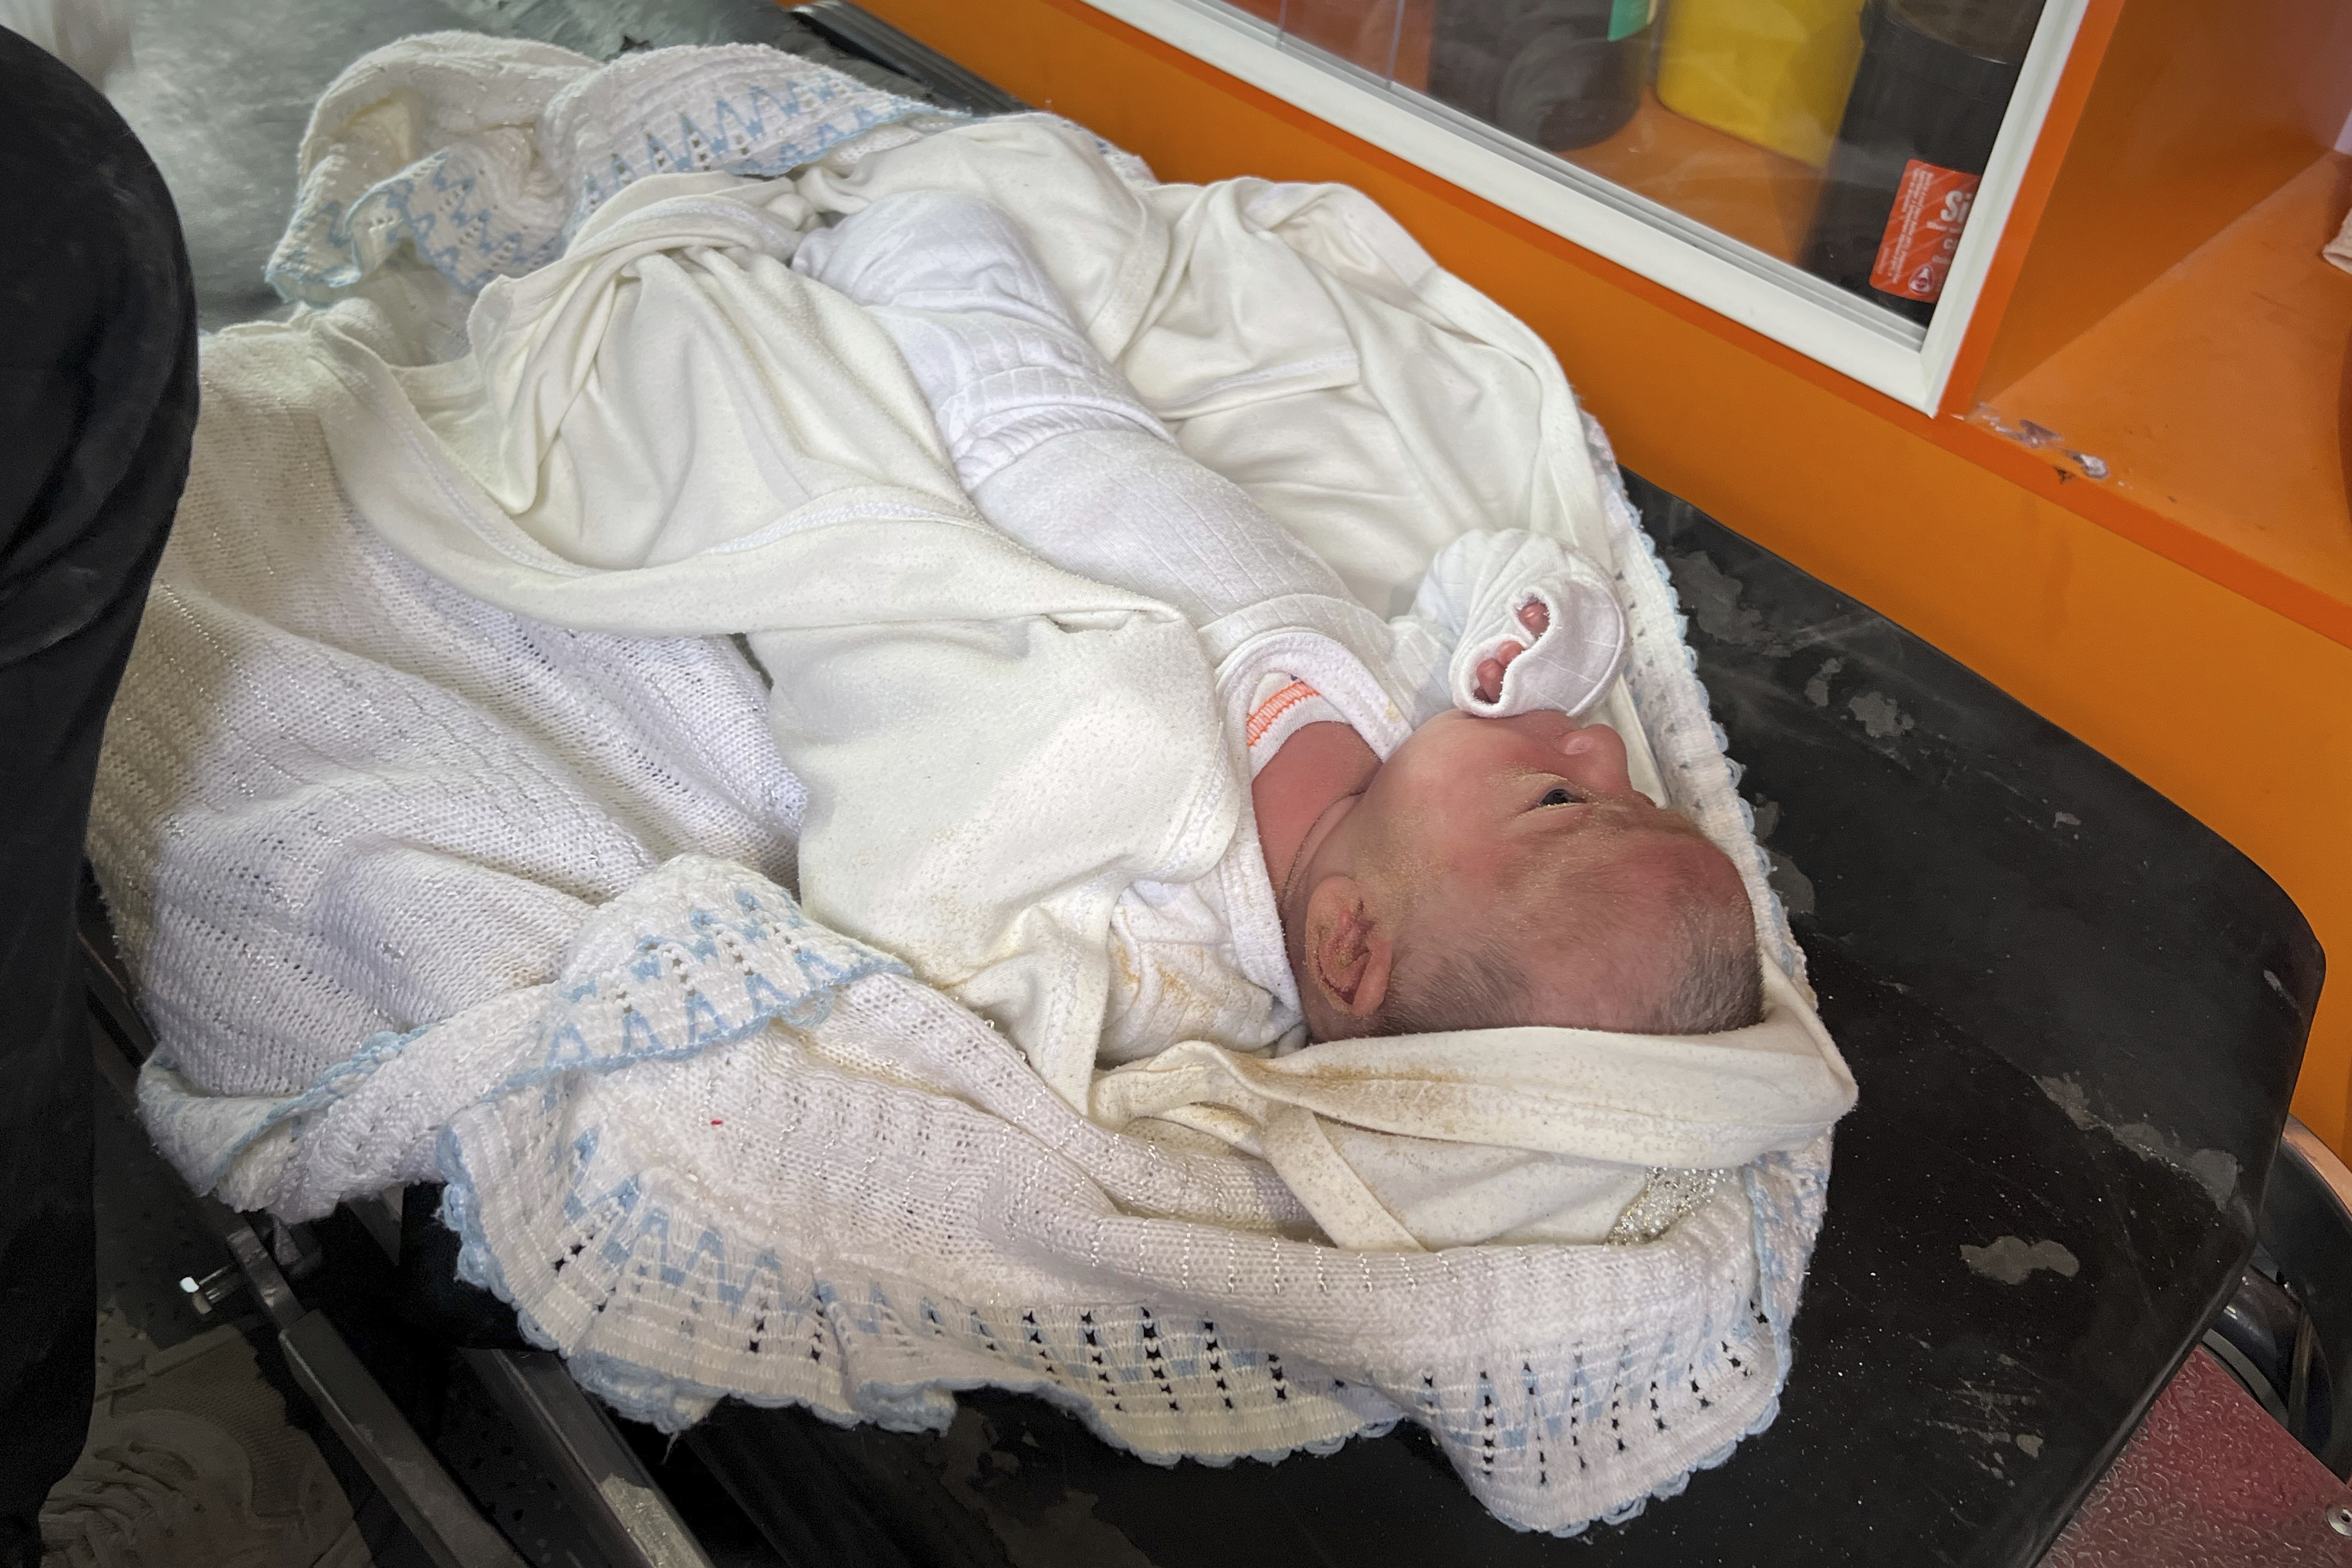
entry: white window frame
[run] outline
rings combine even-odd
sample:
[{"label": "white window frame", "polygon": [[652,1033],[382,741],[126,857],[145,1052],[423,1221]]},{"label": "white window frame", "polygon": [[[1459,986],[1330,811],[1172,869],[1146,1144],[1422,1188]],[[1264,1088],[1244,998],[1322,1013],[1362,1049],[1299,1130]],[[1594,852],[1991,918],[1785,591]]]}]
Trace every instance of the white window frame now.
[{"label": "white window frame", "polygon": [[1087,0],[1098,10],[1930,416],[1938,412],[1956,358],[2089,0],[2047,0],[1932,321],[1927,330],[1508,135],[1410,88],[1389,82],[1217,0]]}]

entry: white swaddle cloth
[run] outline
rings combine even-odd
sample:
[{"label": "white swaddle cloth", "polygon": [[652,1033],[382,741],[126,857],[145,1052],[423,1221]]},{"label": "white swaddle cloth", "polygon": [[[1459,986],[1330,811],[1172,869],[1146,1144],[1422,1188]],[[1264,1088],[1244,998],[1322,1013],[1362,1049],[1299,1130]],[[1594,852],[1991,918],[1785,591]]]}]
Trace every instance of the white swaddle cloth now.
[{"label": "white swaddle cloth", "polygon": [[[872,308],[922,388],[961,479],[988,520],[1063,569],[1160,598],[1202,627],[1272,602],[1317,600],[1352,610],[1348,590],[1328,564],[1264,513],[1241,489],[1189,457],[1083,335],[1014,225],[995,208],[968,195],[914,190],[895,195],[807,237],[793,255],[793,268]],[[1543,707],[1580,717],[1597,704],[1621,673],[1629,637],[1624,612],[1595,563],[1558,540],[1512,530],[1507,545],[1482,534],[1458,537],[1430,563],[1409,612],[1390,621],[1383,637],[1359,620],[1351,628],[1415,724],[1446,705],[1481,715],[1513,715]],[[1479,696],[1477,670],[1509,643],[1517,651],[1491,700]],[[1547,629],[1531,635],[1518,615],[1531,602],[1545,606]]]},{"label": "white swaddle cloth", "polygon": [[[1068,1104],[1089,1107],[1111,994],[1113,911],[1131,889],[1192,886],[1246,847],[1247,792],[1213,700],[1212,669],[1263,669],[1267,647],[1316,638],[1345,649],[1381,683],[1350,713],[1383,753],[1408,730],[1454,651],[1411,615],[1394,631],[1303,542],[1265,550],[1223,582],[1192,574],[1199,632],[1150,595],[1059,572],[971,513],[928,406],[877,317],[787,268],[819,208],[939,182],[1012,215],[1025,194],[1048,187],[1060,211],[1014,219],[1079,320],[1102,308],[1069,285],[1167,257],[1149,237],[1163,229],[1092,145],[1045,121],[962,126],[859,161],[856,200],[823,168],[792,184],[703,174],[643,180],[587,220],[561,262],[487,287],[467,321],[468,355],[415,369],[387,364],[361,334],[330,324],[320,333],[352,397],[323,416],[341,479],[372,525],[429,568],[504,608],[587,629],[744,634],[774,680],[771,718],[784,759],[810,790],[799,855],[803,906],[821,921],[883,948],[1005,1029]],[[1778,986],[1761,1024],[1718,1037],[1774,1110],[1753,1120],[1692,1089],[1674,1041],[1570,1030],[1529,1031],[1507,1052],[1475,1034],[1368,1047],[1390,1064],[1354,1100],[1354,1137],[1417,1139],[1411,1186],[1428,1195],[1459,1154],[1466,1191],[1483,1188],[1491,1147],[1521,1151],[1522,1187],[1481,1222],[1466,1199],[1449,1206],[1448,1238],[1600,1239],[1664,1167],[1727,1167],[1811,1141],[1852,1103],[1852,1081],[1794,987]],[[1188,357],[1139,353],[1156,340],[1193,341],[1192,301],[1312,287],[1325,310],[1290,300],[1266,349],[1307,358],[1239,375],[1223,338],[1210,351],[1224,389],[1193,403],[1253,398],[1261,427],[1287,421],[1300,447],[1344,434],[1344,420],[1315,401],[1265,399],[1287,380],[1350,393],[1336,355],[1377,344],[1328,308],[1349,258],[1305,227],[1274,245],[1241,226],[1221,245],[1196,232],[1182,289],[1163,279],[1125,357],[1166,382]],[[1274,1163],[1336,1241],[1389,1248],[1420,1242],[1321,1128],[1339,1117],[1201,1073],[1203,1110],[1185,1117],[1162,1083],[1150,1113],[1222,1135]],[[991,504],[1019,512],[1018,473],[1087,437],[1127,442],[1132,460],[1185,469],[1208,516],[1250,500],[1185,460],[1101,382],[1095,396],[1063,405],[1087,432],[992,421],[987,395],[948,409]],[[1606,1116],[1568,1114],[1542,1139],[1463,1109],[1500,1104],[1546,1054],[1567,1084],[1596,1051],[1612,1063]],[[1535,407],[1512,417],[1507,361],[1420,381],[1454,391],[1452,449],[1475,449],[1481,432],[1540,426]],[[1406,448],[1349,523],[1369,536],[1434,501]],[[1608,551],[1606,535],[1535,493],[1461,523],[1510,520]],[[1441,1058],[1485,1099],[1432,1096],[1420,1069]],[[1264,334],[1255,315],[1206,322],[1246,343]],[[1125,582],[1180,588],[1182,574],[1126,572]],[[1601,708],[1632,735],[1620,682]],[[1118,554],[1117,507],[1092,514]],[[1435,353],[1448,339],[1428,322],[1414,347]],[[1667,793],[1645,758],[1635,779]]]},{"label": "white swaddle cloth", "polygon": [[[1265,1064],[1254,1055],[1300,1025],[1272,891],[1245,804],[1240,831],[1214,870],[1187,889],[1151,884],[1121,896],[1112,934],[1120,950],[1102,1058],[1129,1065],[1097,1079],[1088,1110],[1110,1127],[1161,1116],[1269,1159],[1337,1242],[1393,1249],[1492,1239],[1574,1241],[1645,1238],[1680,1212],[1657,1197],[1669,1185],[1700,1195],[1705,1183],[1653,1178],[1654,1169],[1727,1168],[1811,1135],[1837,1078],[1812,1069],[1836,1054],[1783,977],[1768,992],[1773,1018],[1758,1037],[1659,1044],[1608,1035],[1563,1051],[1559,1030],[1488,1030],[1442,1039],[1317,1046]],[[1076,327],[1012,221],[971,195],[917,192],[890,195],[803,243],[793,267],[870,307],[906,358],[984,516],[1056,565],[1167,601],[1205,629],[1243,615],[1289,645],[1283,673],[1319,666],[1331,718],[1349,717],[1381,757],[1441,706],[1506,714],[1541,705],[1580,715],[1597,703],[1622,668],[1626,617],[1599,569],[1555,539],[1521,532],[1465,534],[1439,553],[1407,614],[1381,626],[1358,612],[1334,573],[1228,482],[1183,454]],[[1236,751],[1267,659],[1241,651],[1221,661],[1216,677]],[[1489,702],[1475,691],[1475,669],[1508,637],[1525,647]],[[1516,613],[1532,599],[1549,612],[1543,635],[1529,634]],[[1185,1008],[1133,1006],[1135,993],[1180,993]],[[1267,630],[1266,607],[1286,609],[1304,626]],[[1210,1023],[1207,1036],[1138,1032]],[[1542,1110],[1555,1094],[1570,1106],[1562,1124]]]},{"label": "white swaddle cloth", "polygon": [[[1230,844],[1239,785],[1207,683],[1210,665],[1295,633],[1299,616],[1235,611],[1214,644],[1162,602],[1046,566],[973,512],[919,392],[869,318],[782,265],[803,219],[901,189],[964,190],[1013,215],[1089,338],[1173,437],[1332,567],[1349,597],[1313,607],[1335,627],[1400,612],[1446,543],[1500,517],[1600,562],[1632,626],[1633,653],[1596,710],[1637,742],[1651,779],[1739,861],[1798,1007],[1800,975],[1677,630],[1672,593],[1547,350],[1351,192],[1255,182],[1153,187],[1070,126],[1025,116],[926,137],[894,122],[779,186],[710,176],[639,179],[680,146],[711,168],[835,134],[844,102],[795,61],[674,50],[596,67],[489,41],[422,38],[372,56],[332,89],[306,144],[305,174],[335,174],[288,239],[326,309],[207,341],[197,464],[109,734],[91,847],[142,994],[173,998],[142,1095],[149,1124],[192,1181],[295,1216],[425,1173],[446,1180],[464,1268],[604,1397],[674,1430],[728,1393],[900,1427],[944,1426],[958,1387],[1034,1390],[1149,1458],[1274,1456],[1415,1420],[1503,1518],[1561,1532],[1639,1510],[1769,1420],[1828,1170],[1826,1131],[1746,1163],[1650,1244],[1342,1252],[1301,1241],[1308,1213],[1262,1160],[1138,1138],[1089,1118],[1104,911],[1139,879],[1195,878]],[[1451,1143],[1434,1185],[1360,1142],[1391,1111],[1298,1066],[1272,1074],[1188,1047],[1117,1111],[1254,1118],[1319,1136],[1360,1180],[1376,1163],[1388,1216],[1432,1242],[1475,1233],[1445,1194],[1507,1187],[1528,1148],[1608,1121],[1628,1161],[1664,1148],[1611,1110],[1608,1078],[1483,1061],[1436,1040],[1366,1079],[1454,1098],[1506,1142]],[[955,994],[1020,1026],[1023,1049],[887,956],[825,929],[767,876],[667,848],[712,830],[788,868],[795,820],[806,883],[877,889]],[[485,226],[342,236],[329,220],[355,180],[408,214],[455,159],[527,202]],[[780,685],[770,714],[802,777],[752,755],[758,687],[718,632],[749,625]],[[521,271],[508,237],[572,235],[563,260],[483,300],[479,343],[449,337],[481,275]],[[1696,1099],[1677,1112],[1711,1159],[1787,1107],[1753,1095],[1747,1120]],[[756,779],[757,812],[675,809],[712,767]],[[600,726],[534,717],[577,671],[614,698]],[[1657,1421],[1565,1461],[1600,1409],[1652,1399]],[[1793,1083],[1842,1083],[1841,1063],[1782,1028]],[[1058,830],[994,859],[978,809]],[[562,222],[543,226],[541,166],[588,170]],[[503,73],[520,107],[484,126],[474,78]],[[1549,1032],[1537,1046],[1562,1070],[1606,1043]],[[699,439],[733,449],[709,476],[679,459]],[[665,739],[716,715],[723,744]],[[694,503],[667,521],[654,471]],[[336,1032],[362,1014],[385,1021],[364,1043]]]}]

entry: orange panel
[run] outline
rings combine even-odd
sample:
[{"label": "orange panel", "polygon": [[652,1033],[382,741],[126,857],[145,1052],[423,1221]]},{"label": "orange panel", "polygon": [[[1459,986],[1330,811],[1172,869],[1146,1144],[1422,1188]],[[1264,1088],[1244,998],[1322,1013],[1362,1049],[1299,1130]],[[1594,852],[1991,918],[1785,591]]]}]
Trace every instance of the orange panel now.
[{"label": "orange panel", "polygon": [[2331,0],[2127,0],[2100,63],[2097,88],[2073,136],[2046,212],[2035,231],[1980,381],[1987,395],[2002,389],[2265,197],[2333,143],[2352,108],[2352,7]]},{"label": "orange panel", "polygon": [[2011,426],[2031,419],[2108,464],[2106,488],[2344,605],[2352,605],[2352,501],[2347,501],[2340,410],[2352,325],[2352,278],[2319,256],[2352,203],[2352,157],[2330,153],[2137,294],[1993,398],[2000,417]]},{"label": "orange panel", "polygon": [[[2352,947],[2352,650],[2063,505],[2082,482],[2035,455],[1953,420],[1930,421],[1104,16],[1076,0],[865,0],[890,21],[1024,97],[1077,119],[1149,159],[1166,179],[1206,180],[1243,174],[1354,184],[1387,206],[1447,266],[1520,315],[1550,342],[1629,466],[1915,631],[2136,773],[2235,843],[2283,884],[2328,945]],[[2328,1000],[2315,1021],[2295,1110],[2322,1137],[2344,1150],[2352,1085],[2352,1002]],[[2194,534],[2181,529],[2167,553],[2193,550]]]},{"label": "orange panel", "polygon": [[1969,324],[1948,379],[1938,412],[1961,411],[1971,406],[2000,325],[2005,320],[2032,244],[2043,219],[2067,152],[2094,92],[2126,0],[2087,0],[2070,54],[2046,109],[2039,139],[2019,182],[2001,238],[1987,270]]}]

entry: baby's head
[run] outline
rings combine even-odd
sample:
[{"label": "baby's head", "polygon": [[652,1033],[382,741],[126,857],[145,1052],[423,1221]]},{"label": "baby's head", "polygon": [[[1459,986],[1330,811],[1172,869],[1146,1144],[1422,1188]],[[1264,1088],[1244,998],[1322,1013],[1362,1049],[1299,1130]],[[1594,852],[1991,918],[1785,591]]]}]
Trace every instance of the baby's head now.
[{"label": "baby's head", "polygon": [[1336,806],[1309,836],[1281,890],[1283,923],[1311,1036],[1317,1039],[1536,1025],[1658,1034],[1703,1034],[1755,1023],[1760,1014],[1760,977],[1752,914],[1739,873],[1685,816],[1657,807],[1630,784],[1622,740],[1606,725],[1580,725],[1555,711],[1490,720],[1448,711],[1422,727],[1383,763],[1363,793]]}]

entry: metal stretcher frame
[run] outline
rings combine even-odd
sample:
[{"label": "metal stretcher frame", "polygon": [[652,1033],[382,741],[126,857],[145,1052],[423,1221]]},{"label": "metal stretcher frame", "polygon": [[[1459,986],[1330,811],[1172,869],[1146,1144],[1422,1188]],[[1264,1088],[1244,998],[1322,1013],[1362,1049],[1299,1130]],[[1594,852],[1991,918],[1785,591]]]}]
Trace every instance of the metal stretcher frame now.
[{"label": "metal stretcher frame", "polygon": [[[1108,1447],[1038,1402],[981,1394],[946,1438],[835,1427],[803,1413],[726,1403],[686,1440],[789,1563],[1008,1564],[1007,1541],[1050,1536],[1165,1567],[1339,1560],[1517,1563],[2037,1562],[2237,1286],[2249,1258],[2323,961],[2293,903],[2243,857],[2147,787],[1901,629],[1637,479],[1633,497],[1674,572],[1699,660],[1822,1001],[1863,1091],[1841,1131],[1830,1206],[1795,1331],[1795,1362],[1776,1422],[1679,1497],[1573,1542],[1515,1534],[1484,1513],[1412,1428],[1283,1465],[1157,1468]],[[697,1564],[709,1560],[629,1447],[550,1355],[516,1349],[510,1311],[453,1279],[422,1201],[362,1215],[615,1564]],[[438,1563],[514,1563],[322,1312],[305,1309],[280,1266],[284,1239],[214,1204],[215,1227],[309,1392]],[[1017,104],[842,0],[797,9],[829,41],[985,112]],[[86,933],[99,1059],[119,1089],[150,1045],[100,919]]]}]

